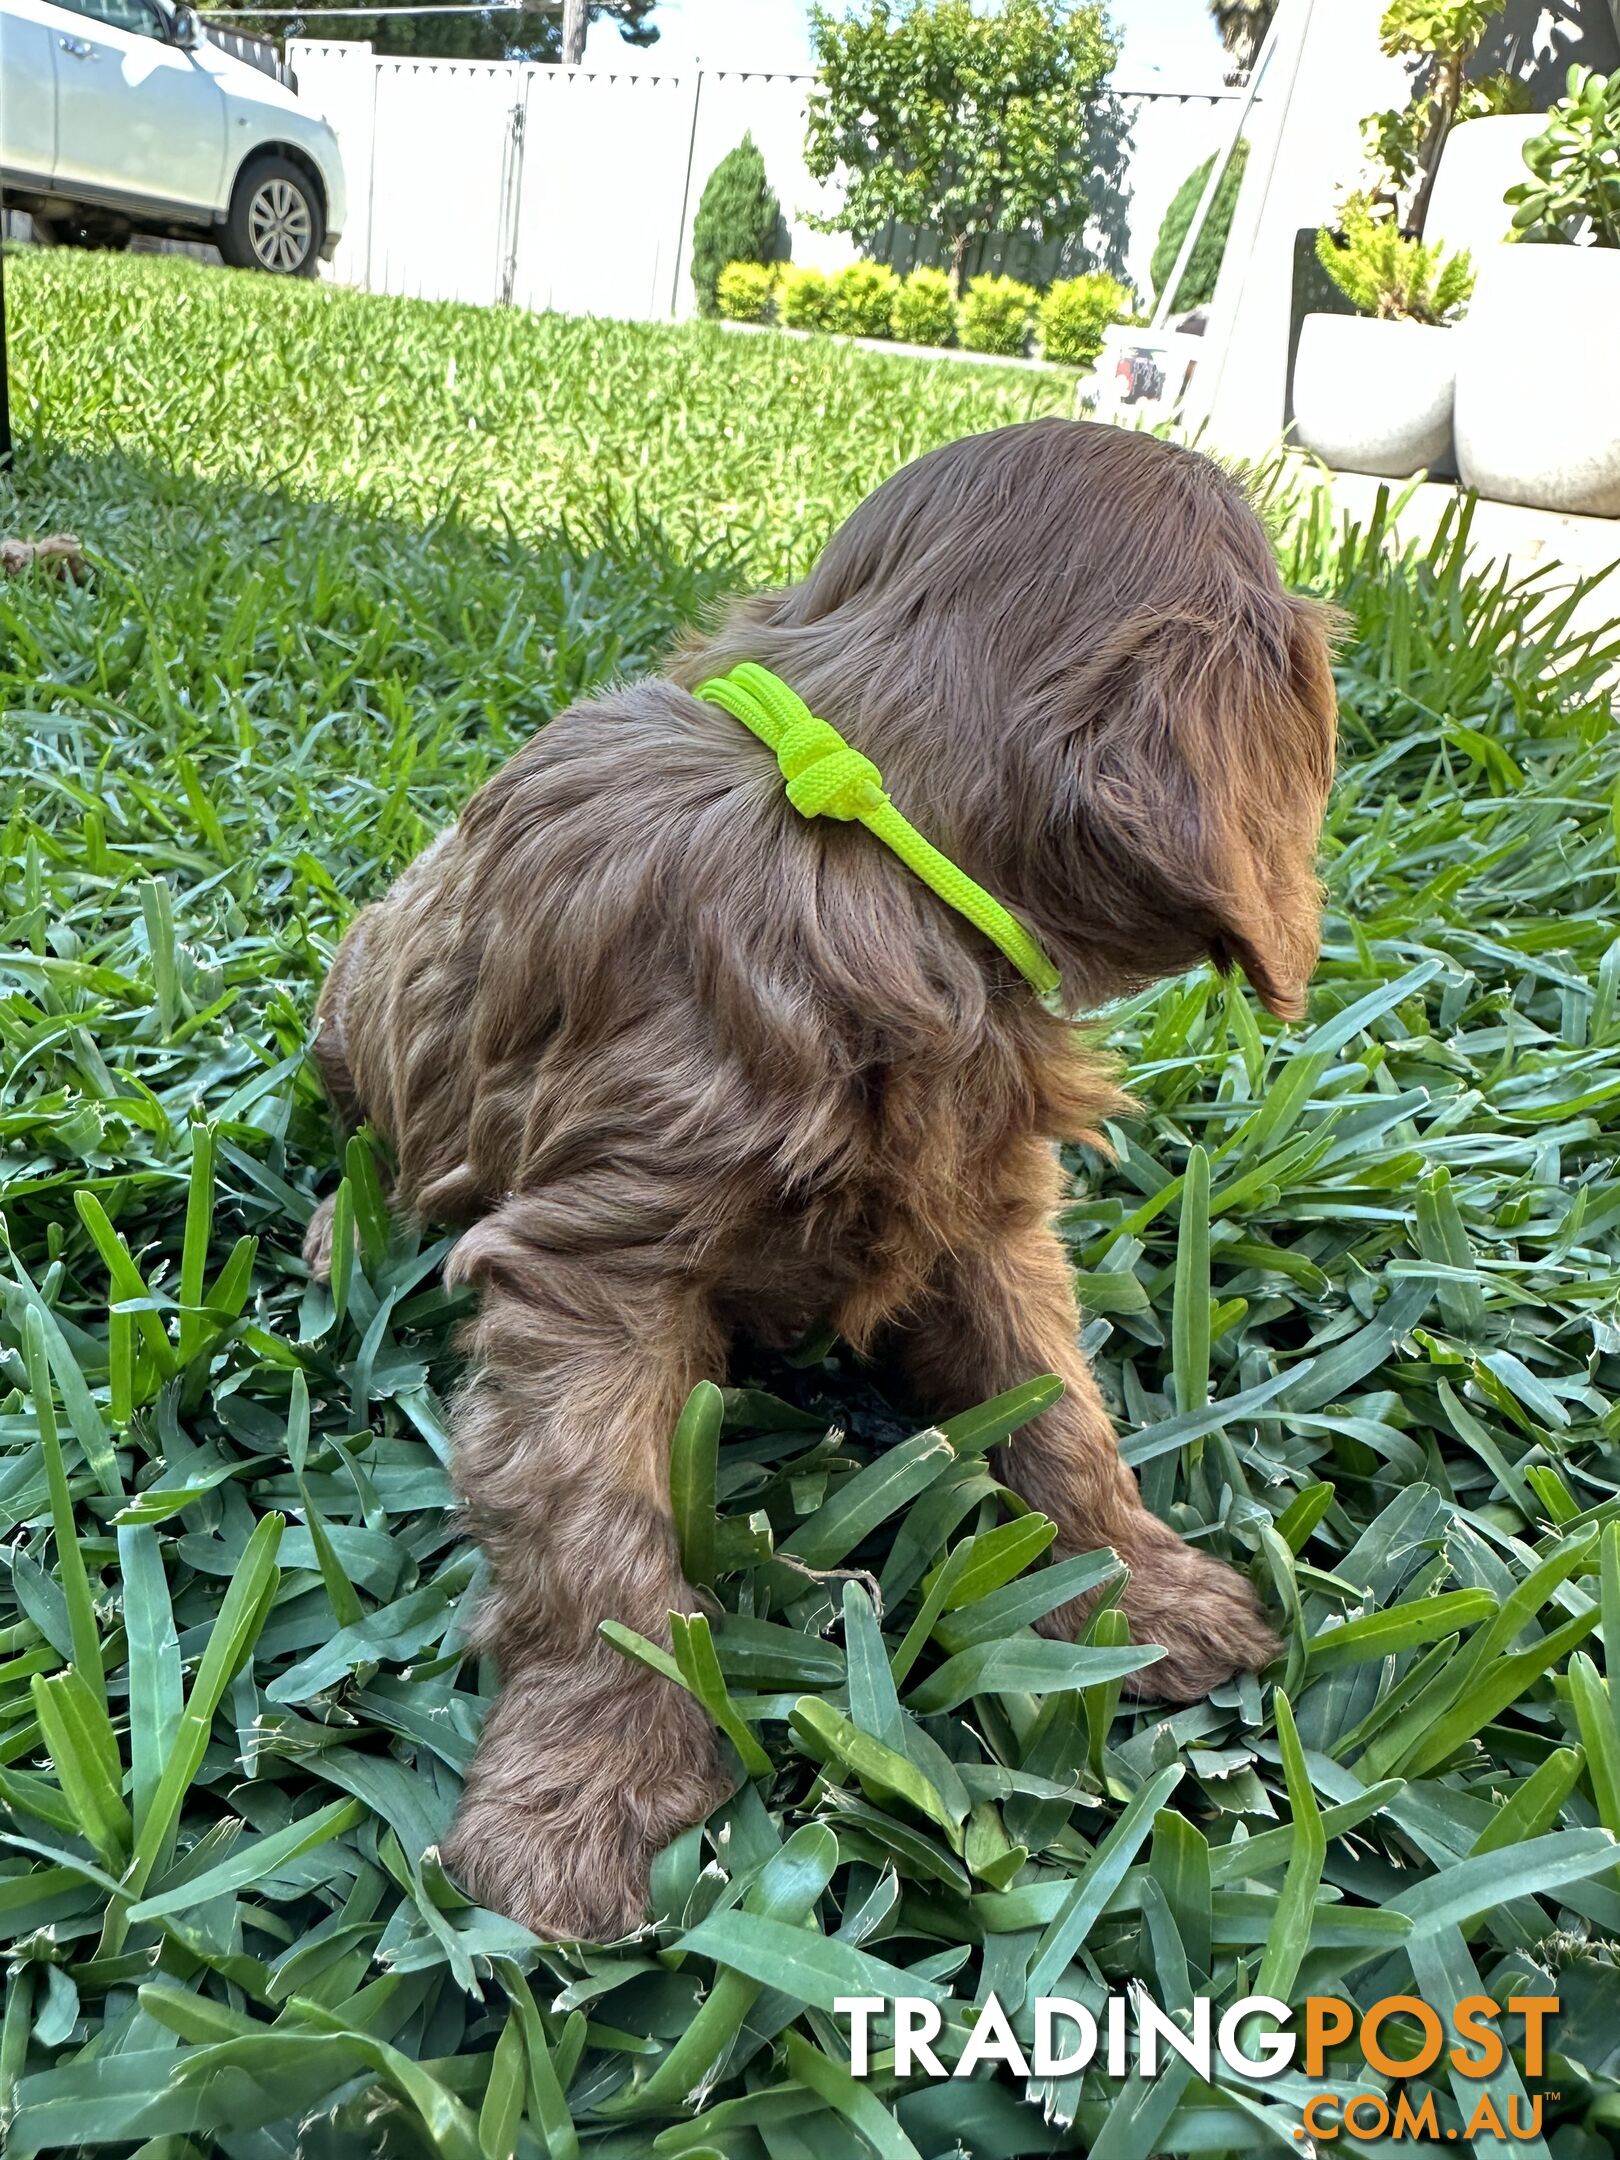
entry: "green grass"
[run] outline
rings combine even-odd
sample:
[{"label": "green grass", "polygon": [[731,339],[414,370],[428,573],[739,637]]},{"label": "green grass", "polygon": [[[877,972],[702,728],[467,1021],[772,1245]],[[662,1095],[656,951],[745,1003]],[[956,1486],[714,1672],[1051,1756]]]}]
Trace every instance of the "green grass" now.
[{"label": "green grass", "polygon": [[115,444],[180,471],[344,503],[412,523],[453,512],[478,525],[521,532],[653,517],[684,550],[743,550],[757,579],[801,573],[825,536],[883,474],[945,440],[1072,406],[1073,387],[1061,376],[843,350],[829,343],[738,336],[712,324],[682,329],[383,299],[290,281],[255,289],[249,306],[237,282],[183,261],[14,254],[8,279],[19,422],[59,446],[99,453]]},{"label": "green grass", "polygon": [[[448,1509],[443,1402],[456,1370],[437,1245],[379,1217],[363,1144],[347,1157],[357,1257],[331,1294],[308,1286],[297,1244],[338,1152],[302,1045],[313,991],[344,918],[532,727],[613,667],[635,667],[724,584],[804,562],[835,517],[902,456],[1024,412],[1041,382],[693,331],[564,324],[289,289],[172,263],[7,259],[19,410],[33,414],[4,527],[78,526],[98,557],[82,591],[30,576],[0,590],[5,743],[0,1118],[7,1245],[0,1284],[0,1923],[8,1958],[0,2079],[12,2153],[107,2148],[156,2160],[431,2153],[450,2160],[833,2155],[1294,2153],[1306,2078],[913,2082],[849,2080],[834,1994],[939,1991],[953,2005],[1146,1985],[1155,1995],[1556,1993],[1546,2135],[1478,2148],[1595,2160],[1620,2137],[1620,1723],[1611,1689],[1620,1625],[1620,945],[1615,932],[1620,756],[1605,687],[1616,656],[1539,592],[1468,578],[1450,541],[1394,565],[1378,537],[1296,522],[1281,543],[1291,575],[1346,607],[1343,773],[1329,818],[1327,942],[1306,1025],[1285,1031],[1202,973],[1111,1015],[1143,1111],[1116,1131],[1116,1164],[1082,1163],[1065,1220],[1089,1317],[1085,1337],[1153,1506],[1255,1576],[1287,1637],[1279,1666],[1174,1716],[1120,1702],[1111,1612],[1077,1648],[1038,1644],[1027,1623],[1074,1587],[988,1473],[985,1447],[1041,1399],[1038,1387],[908,1444],[904,1406],[832,1353],[696,1399],[676,1449],[682,1543],[724,1612],[682,1637],[682,1667],[760,1772],[658,1865],[653,1932],[617,1950],[557,1950],[463,1904],[433,1858],[493,1677],[461,1648],[477,1572]],[[1456,2130],[1476,2093],[1443,2070],[1415,2082]],[[1347,2057],[1325,2083],[1342,2094],[1385,2085]]]}]

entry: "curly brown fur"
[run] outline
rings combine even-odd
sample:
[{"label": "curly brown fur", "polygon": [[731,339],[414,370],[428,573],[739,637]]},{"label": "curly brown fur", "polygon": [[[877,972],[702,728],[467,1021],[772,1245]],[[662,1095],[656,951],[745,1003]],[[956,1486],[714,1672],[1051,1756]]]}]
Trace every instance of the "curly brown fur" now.
[{"label": "curly brown fur", "polygon": [[891,1330],[923,1408],[944,1414],[1046,1369],[1064,1376],[1067,1395],[1005,1450],[1003,1475],[1058,1523],[1062,1552],[1114,1546],[1131,1567],[1124,1605],[1137,1638],[1166,1647],[1143,1688],[1186,1701],[1275,1647],[1246,1581],[1187,1546],[1143,1508],[1080,1350],[1069,1266],[1048,1222],[1059,1191],[1053,1142],[1087,1137],[1122,1102],[1105,1067],[987,943],[861,828],[798,819],[768,751],[693,687],[746,657],[770,667],[880,765],[895,801],[932,840],[1018,913],[1059,963],[1071,1010],[1207,959],[1240,964],[1274,1012],[1297,1015],[1318,946],[1314,851],[1333,761],[1334,699],[1323,616],[1282,589],[1262,530],[1235,483],[1207,460],[1140,434],[1046,420],[951,445],[904,469],[854,512],[800,586],[747,598],[673,657],[666,678],[616,686],[564,713],[523,749],[345,939],[320,1003],[317,1054],[340,1106],[371,1118],[395,1148],[399,1201],[421,1217],[468,1225],[451,1272],[480,1291],[468,1382],[455,1411],[458,1484],[494,1566],[486,1632],[505,1679],[472,1770],[450,1857],[476,1896],[549,1933],[609,1935],[640,1917],[650,1855],[726,1790],[707,1722],[681,1691],[619,1660],[596,1632],[611,1615],[666,1643],[668,1611],[694,1609],[669,1522],[666,1440],[689,1387],[722,1371],[735,1327],[789,1337],[821,1315],[859,1349]]}]

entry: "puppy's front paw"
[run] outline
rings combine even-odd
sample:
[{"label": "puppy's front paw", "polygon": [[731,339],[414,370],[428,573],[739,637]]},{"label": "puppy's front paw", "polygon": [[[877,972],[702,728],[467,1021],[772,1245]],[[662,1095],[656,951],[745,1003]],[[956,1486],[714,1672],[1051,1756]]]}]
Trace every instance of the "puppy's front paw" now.
[{"label": "puppy's front paw", "polygon": [[1166,1656],[1127,1680],[1126,1686],[1140,1697],[1177,1703],[1199,1700],[1239,1670],[1258,1670],[1278,1654],[1280,1645],[1249,1582],[1234,1569],[1184,1543],[1169,1527],[1149,1518],[1152,1528],[1129,1556],[1130,1576],[1122,1601],[1134,1643],[1163,1645]]},{"label": "puppy's front paw", "polygon": [[563,1940],[612,1941],[631,1933],[644,1917],[651,1853],[641,1860],[604,1826],[565,1821],[549,1810],[531,1810],[505,1802],[473,1800],[462,1805],[444,1854],[446,1864],[465,1891],[481,1905],[510,1917],[540,1936]]},{"label": "puppy's front paw", "polygon": [[651,1862],[675,1834],[706,1817],[733,1789],[718,1763],[712,1729],[697,1704],[669,1688],[675,1699],[660,1733],[604,1732],[596,1745],[572,1742],[538,1755],[529,1766],[506,1733],[475,1772],[446,1844],[445,1861],[469,1895],[543,1936],[564,1940],[611,1941],[634,1931],[645,1919]]}]

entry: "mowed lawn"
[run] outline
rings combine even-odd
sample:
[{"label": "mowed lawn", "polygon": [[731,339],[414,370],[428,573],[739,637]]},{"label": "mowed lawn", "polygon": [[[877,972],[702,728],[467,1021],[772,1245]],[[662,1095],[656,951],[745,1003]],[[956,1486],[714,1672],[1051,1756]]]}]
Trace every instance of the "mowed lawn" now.
[{"label": "mowed lawn", "polygon": [[[297,1257],[304,1220],[341,1165],[303,1042],[315,988],[343,923],[536,725],[611,671],[649,667],[672,632],[730,585],[793,574],[859,496],[903,460],[955,435],[1065,406],[1048,378],[718,332],[567,322],[282,286],[168,260],[12,253],[6,261],[19,452],[0,527],[78,530],[93,556],[81,590],[30,573],[1,587],[0,1414],[0,2102],[11,2154],[104,2148],[149,2160],[723,2156],[729,2160],[1294,2153],[1310,2095],[1398,2091],[1345,2047],[1315,2076],[982,2072],[960,2085],[851,2075],[837,1995],[937,1994],[953,2061],[967,2008],[994,1993],[1027,2041],[1037,1996],[1091,2004],[1137,1981],[1173,2012],[1210,1997],[1558,1996],[1540,2077],[1515,2052],[1483,2080],[1436,2061],[1403,2088],[1451,2148],[1598,2160],[1620,2132],[1620,1171],[1620,761],[1609,698],[1619,638],[1575,637],[1547,594],[1465,574],[1449,534],[1421,559],[1280,510],[1287,572],[1345,608],[1343,768],[1327,833],[1328,937],[1306,1024],[1286,1030],[1204,972],[1110,1015],[1141,1111],[1114,1130],[1114,1162],[1078,1161],[1066,1216],[1093,1358],[1154,1508],[1254,1576],[1288,1645],[1276,1667],[1172,1716],[1121,1698],[1113,1609],[1078,1647],[1044,1643],[1031,1624],[1110,1561],[1051,1562],[1048,1528],[1002,1493],[986,1452],[1044,1399],[1039,1381],[923,1437],[886,1380],[824,1347],[695,1401],[674,1460],[682,1546],[720,1616],[683,1636],[681,1664],[748,1772],[735,1800],[661,1859],[648,1931],[611,1949],[546,1946],[461,1899],[435,1858],[494,1674],[463,1650],[479,1566],[449,1509],[445,1427],[457,1309],[437,1284],[443,1245],[388,1223],[363,1139],[345,1158],[353,1259],[317,1291]],[[1397,2017],[1385,2044],[1419,2055],[1418,2025]]]}]

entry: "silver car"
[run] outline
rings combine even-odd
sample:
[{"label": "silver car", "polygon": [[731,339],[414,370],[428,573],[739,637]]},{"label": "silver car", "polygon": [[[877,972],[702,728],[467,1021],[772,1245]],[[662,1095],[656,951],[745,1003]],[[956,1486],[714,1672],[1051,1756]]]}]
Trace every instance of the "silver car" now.
[{"label": "silver car", "polygon": [[29,212],[41,237],[70,244],[120,246],[136,233],[213,241],[230,264],[276,274],[311,276],[337,245],[346,211],[342,160],[334,129],[281,82],[210,41],[192,7],[167,0],[0,0],[0,178],[8,206]]}]

